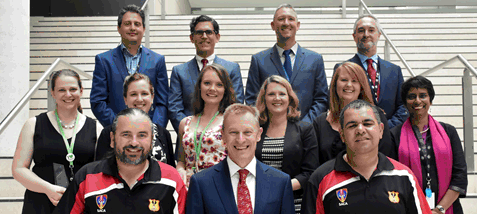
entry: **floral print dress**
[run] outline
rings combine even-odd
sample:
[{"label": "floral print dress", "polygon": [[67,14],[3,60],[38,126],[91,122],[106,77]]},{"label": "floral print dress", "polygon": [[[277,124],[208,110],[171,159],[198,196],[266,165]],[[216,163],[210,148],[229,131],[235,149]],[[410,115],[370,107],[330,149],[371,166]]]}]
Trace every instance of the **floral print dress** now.
[{"label": "floral print dress", "polygon": [[[223,123],[220,123],[220,125],[208,128],[205,132],[199,156],[198,171],[211,167],[223,160],[227,155],[226,148],[222,141],[221,128],[222,130]],[[186,118],[186,119],[182,141],[182,145],[184,149],[185,157],[185,169],[187,173],[187,185],[189,182],[191,177],[194,173],[192,168],[196,166],[196,154],[195,149],[194,136],[195,126],[191,126],[192,115]],[[196,140],[199,140],[202,132],[197,132]]]}]

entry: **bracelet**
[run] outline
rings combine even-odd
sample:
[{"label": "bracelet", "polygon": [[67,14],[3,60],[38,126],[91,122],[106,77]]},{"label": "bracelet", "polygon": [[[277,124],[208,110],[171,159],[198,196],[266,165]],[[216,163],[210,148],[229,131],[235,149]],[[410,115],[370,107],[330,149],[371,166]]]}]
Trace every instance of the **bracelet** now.
[{"label": "bracelet", "polygon": [[445,209],[440,205],[437,205],[435,208],[439,210],[440,212],[445,213]]}]

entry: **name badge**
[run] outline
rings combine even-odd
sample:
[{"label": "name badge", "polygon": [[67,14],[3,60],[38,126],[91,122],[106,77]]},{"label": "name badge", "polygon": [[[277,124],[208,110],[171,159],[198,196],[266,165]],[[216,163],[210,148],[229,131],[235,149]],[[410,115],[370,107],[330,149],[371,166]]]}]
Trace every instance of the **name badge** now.
[{"label": "name badge", "polygon": [[435,208],[435,193],[430,190],[432,189],[426,188],[425,191],[426,199],[428,203],[429,207],[433,208],[434,206]]}]

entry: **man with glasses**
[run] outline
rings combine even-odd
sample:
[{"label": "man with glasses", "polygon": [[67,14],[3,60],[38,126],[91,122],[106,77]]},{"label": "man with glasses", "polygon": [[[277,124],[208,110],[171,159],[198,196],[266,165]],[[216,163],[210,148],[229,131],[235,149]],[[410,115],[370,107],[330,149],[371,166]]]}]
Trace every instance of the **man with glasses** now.
[{"label": "man with glasses", "polygon": [[310,125],[320,114],[328,109],[328,89],[322,56],[315,52],[301,47],[296,41],[296,33],[300,27],[300,23],[297,18],[297,14],[294,9],[290,4],[281,4],[276,11],[271,26],[276,35],[277,43],[272,47],[266,50],[260,52],[252,56],[246,87],[246,104],[250,105],[254,105],[259,91],[264,81],[271,75],[279,75],[285,78],[289,81],[299,100],[299,107],[301,111],[301,120]]},{"label": "man with glasses", "polygon": [[192,115],[192,107],[194,87],[200,72],[203,68],[214,63],[220,64],[226,68],[232,82],[236,97],[238,102],[243,103],[244,97],[242,78],[239,65],[236,63],[225,60],[216,56],[215,51],[215,44],[220,41],[219,27],[218,23],[212,18],[206,15],[202,15],[192,19],[190,25],[190,40],[195,46],[196,50],[196,54],[194,58],[187,62],[173,67],[170,79],[169,104],[169,117],[175,131],[178,132],[178,128],[181,120],[185,117]]},{"label": "man with glasses", "polygon": [[167,73],[164,56],[156,53],[149,49],[140,45],[146,28],[144,22],[145,16],[144,12],[137,5],[128,5],[121,10],[118,19],[118,24],[117,28],[118,32],[121,36],[121,44],[115,48],[95,56],[95,66],[90,97],[91,108],[95,116],[101,123],[105,127],[111,124],[118,113],[127,107],[124,101],[123,94],[123,84],[125,77],[136,72],[146,74],[151,81],[155,91],[154,101],[150,113],[154,123],[164,127],[167,125],[168,81]]}]

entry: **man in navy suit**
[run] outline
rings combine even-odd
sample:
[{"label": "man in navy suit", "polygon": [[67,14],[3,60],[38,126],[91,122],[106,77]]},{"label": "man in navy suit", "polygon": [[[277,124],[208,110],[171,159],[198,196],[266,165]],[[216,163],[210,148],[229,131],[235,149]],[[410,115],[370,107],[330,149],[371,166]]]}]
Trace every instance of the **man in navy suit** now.
[{"label": "man in navy suit", "polygon": [[123,96],[123,84],[125,77],[136,72],[145,74],[150,78],[155,90],[154,95],[154,101],[150,113],[153,122],[164,127],[167,125],[168,83],[167,73],[164,56],[156,53],[145,47],[141,46],[141,42],[146,27],[143,23],[144,17],[144,13],[140,8],[135,5],[128,5],[121,10],[118,19],[118,32],[121,36],[121,44],[116,48],[100,54],[95,57],[95,69],[93,75],[92,89],[90,96],[91,107],[95,116],[101,123],[105,127],[112,123],[117,113],[126,108]]},{"label": "man in navy suit", "polygon": [[327,110],[328,106],[328,89],[322,56],[317,53],[299,46],[295,39],[296,33],[300,26],[296,13],[292,6],[288,4],[284,4],[279,6],[275,13],[273,22],[271,22],[271,27],[275,31],[277,38],[277,43],[271,48],[253,55],[251,61],[246,87],[245,102],[250,105],[255,104],[257,95],[265,79],[272,75],[279,75],[287,79],[291,84],[293,89],[299,98],[301,115],[301,120],[310,124],[323,112]]},{"label": "man in navy suit", "polygon": [[224,160],[216,165],[191,176],[188,196],[186,201],[186,214],[193,214],[214,213],[219,214],[234,214],[245,213],[250,214],[254,213],[259,214],[275,214],[279,213],[286,214],[294,214],[293,192],[289,175],[286,174],[262,163],[255,158],[255,151],[257,143],[260,139],[262,128],[260,128],[258,119],[259,115],[255,108],[241,104],[233,104],[227,108],[224,114],[224,125],[222,131],[222,138],[228,152],[228,157]]},{"label": "man in navy suit", "polygon": [[185,117],[192,115],[192,108],[194,87],[196,83],[199,73],[204,67],[215,62],[225,67],[229,75],[232,82],[236,97],[238,102],[243,103],[244,97],[242,78],[239,65],[237,63],[228,61],[218,57],[215,54],[215,44],[220,41],[219,27],[218,23],[212,18],[205,15],[200,16],[192,19],[190,26],[190,41],[195,45],[196,51],[196,56],[188,62],[173,67],[170,81],[169,100],[169,117],[175,131],[178,132],[178,128],[181,120]]},{"label": "man in navy suit", "polygon": [[[357,54],[347,61],[354,62],[361,66],[366,71],[373,96],[375,104],[385,111],[388,121],[389,129],[402,123],[407,119],[408,115],[407,111],[400,98],[401,90],[401,86],[403,82],[403,75],[400,67],[392,63],[382,59],[377,54],[377,44],[381,34],[377,18],[372,15],[364,15],[357,19],[354,26],[353,38],[357,46]],[[375,80],[373,81],[373,74],[372,69],[374,72]],[[337,68],[339,64],[335,65],[335,69]]]}]

